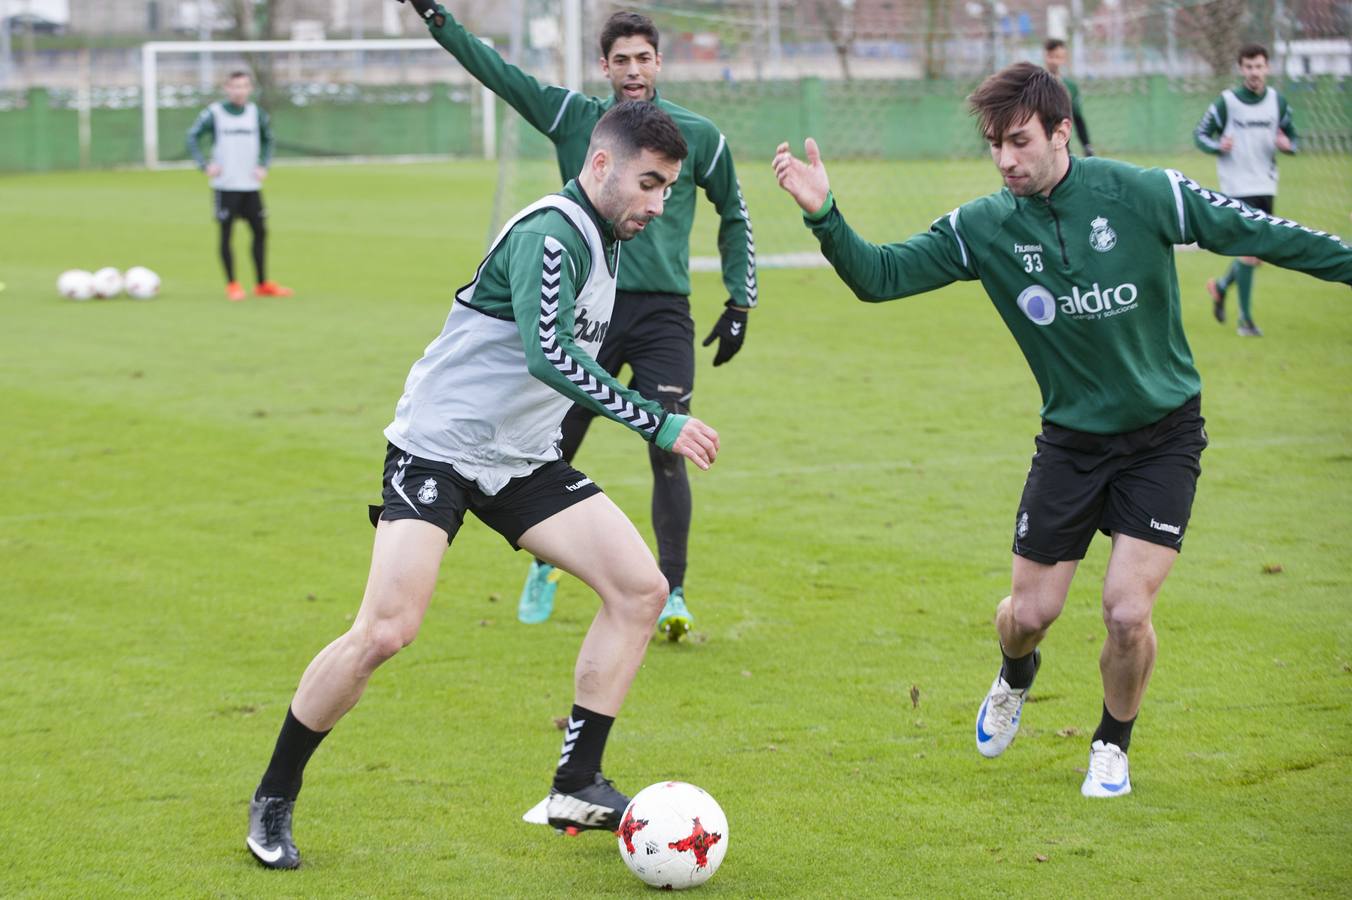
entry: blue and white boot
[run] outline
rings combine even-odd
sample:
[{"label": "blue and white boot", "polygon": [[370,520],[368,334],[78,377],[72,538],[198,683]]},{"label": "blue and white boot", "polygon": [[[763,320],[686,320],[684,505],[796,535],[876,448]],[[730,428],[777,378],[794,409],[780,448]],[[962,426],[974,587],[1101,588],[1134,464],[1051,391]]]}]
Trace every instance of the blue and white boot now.
[{"label": "blue and white boot", "polygon": [[[984,757],[993,758],[1001,755],[1014,739],[1018,731],[1022,708],[1033,683],[1022,689],[1011,688],[999,672],[978,712],[975,731],[977,749]],[[1040,665],[1040,650],[1034,650],[1034,678]]]},{"label": "blue and white boot", "polygon": [[682,587],[679,586],[671,590],[657,624],[658,634],[665,634],[669,642],[678,642],[690,630],[693,619],[686,605]]},{"label": "blue and white boot", "polygon": [[551,615],[560,574],[553,565],[535,560],[531,565],[518,605],[518,619],[525,624],[537,624],[548,620]]},{"label": "blue and white boot", "polygon": [[1122,796],[1131,793],[1127,754],[1114,744],[1098,740],[1092,742],[1088,767],[1081,791],[1084,796],[1095,798],[1106,798]]}]

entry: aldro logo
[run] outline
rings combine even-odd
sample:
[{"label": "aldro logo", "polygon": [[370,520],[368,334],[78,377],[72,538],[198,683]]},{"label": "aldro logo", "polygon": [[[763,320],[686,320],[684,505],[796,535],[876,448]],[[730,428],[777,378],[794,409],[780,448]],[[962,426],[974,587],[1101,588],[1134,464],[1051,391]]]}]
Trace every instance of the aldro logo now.
[{"label": "aldro logo", "polygon": [[1043,285],[1030,285],[1019,294],[1016,302],[1022,312],[1035,324],[1042,326],[1049,325],[1055,318],[1058,312],[1077,320],[1094,320],[1108,318],[1137,308],[1138,288],[1134,283],[1126,283],[1113,287],[1102,288],[1098,282],[1094,282],[1090,288],[1082,290],[1079,286],[1073,286],[1069,295],[1055,296]]}]

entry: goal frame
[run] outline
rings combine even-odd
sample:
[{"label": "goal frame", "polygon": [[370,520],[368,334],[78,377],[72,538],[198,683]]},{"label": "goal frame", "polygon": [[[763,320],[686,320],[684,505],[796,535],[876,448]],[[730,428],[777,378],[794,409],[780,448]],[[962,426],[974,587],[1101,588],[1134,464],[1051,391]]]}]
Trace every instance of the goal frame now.
[{"label": "goal frame", "polygon": [[[279,53],[316,51],[405,50],[426,50],[439,48],[440,44],[432,39],[390,39],[236,41],[166,41],[146,42],[141,48],[142,123],[144,162],[147,169],[154,170],[164,167],[159,160],[157,82],[159,56],[171,54],[199,54],[204,52]],[[483,112],[483,158],[497,159],[497,120],[496,97],[488,88],[480,86]],[[481,39],[491,47],[491,40]]]}]

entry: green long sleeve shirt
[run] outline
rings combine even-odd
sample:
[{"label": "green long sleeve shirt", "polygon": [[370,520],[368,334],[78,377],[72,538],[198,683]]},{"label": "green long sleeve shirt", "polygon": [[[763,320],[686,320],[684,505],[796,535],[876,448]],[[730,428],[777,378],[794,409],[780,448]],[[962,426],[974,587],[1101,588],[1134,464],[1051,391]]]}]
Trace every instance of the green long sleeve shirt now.
[{"label": "green long sleeve shirt", "polygon": [[1201,382],[1183,331],[1174,245],[1192,243],[1228,256],[1250,255],[1327,280],[1352,284],[1352,250],[1338,238],[1259,211],[1205,188],[1175,170],[1143,169],[1111,159],[1073,159],[1066,177],[1047,196],[1020,197],[1005,189],[962,205],[905,242],[882,245],[866,242],[850,228],[833,199],[806,220],[835,271],[862,301],[882,301],[923,293],[957,281],[979,280],[1025,356],[1042,393],[1042,417],[1058,426],[1107,435],[1133,430],[1156,421],[1200,392]]},{"label": "green long sleeve shirt", "polygon": [[[725,138],[711,121],[655,95],[654,101],[676,121],[690,149],[667,199],[664,212],[625,247],[626,264],[620,272],[618,288],[623,291],[690,295],[689,247],[696,206],[696,188],[702,189],[719,214],[718,242],[724,284],[735,306],[755,307],[758,293],[754,241],[750,219]],[[430,34],[458,60],[469,73],[509,104],[534,128],[553,141],[563,183],[576,176],[583,168],[592,130],[603,114],[616,103],[615,98],[589,97],[560,86],[544,84],[506,61],[446,13],[443,27],[429,23]]]}]

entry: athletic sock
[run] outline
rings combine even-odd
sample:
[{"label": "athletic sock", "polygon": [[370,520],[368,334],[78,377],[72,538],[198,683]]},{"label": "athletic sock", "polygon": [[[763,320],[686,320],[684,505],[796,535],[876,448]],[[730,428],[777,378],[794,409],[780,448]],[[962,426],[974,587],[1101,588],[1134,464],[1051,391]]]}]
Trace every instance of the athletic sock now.
[{"label": "athletic sock", "polygon": [[614,722],[614,717],[595,713],[574,703],[565,731],[560,758],[554,779],[554,788],[563,793],[569,793],[593,783],[595,774],[600,771],[602,757],[610,729]]},{"label": "athletic sock", "polygon": [[265,263],[265,249],[266,233],[263,225],[259,222],[251,223],[253,231],[252,254],[257,283],[263,283],[267,281]]},{"label": "athletic sock", "polygon": [[1114,744],[1126,754],[1128,750],[1136,717],[1124,722],[1116,719],[1109,712],[1105,702],[1103,708],[1101,721],[1091,740]]},{"label": "athletic sock", "polygon": [[1254,271],[1254,267],[1247,264],[1236,262],[1239,270],[1235,278],[1238,288],[1238,294],[1241,322],[1249,324],[1253,323],[1251,311],[1251,300]]},{"label": "athletic sock", "polygon": [[1237,275],[1240,264],[1238,260],[1233,260],[1231,264],[1224,274],[1217,282],[1218,289],[1223,293],[1227,290]]},{"label": "athletic sock", "polygon": [[1003,646],[1000,647],[1003,660],[1001,676],[1012,689],[1025,689],[1030,686],[1036,673],[1035,656],[1035,651],[1021,657],[1011,657],[1005,654]]},{"label": "athletic sock", "polygon": [[279,734],[270,763],[260,782],[255,797],[280,796],[295,801],[302,784],[303,771],[312,754],[330,731],[316,732],[303,725],[289,709]]}]

